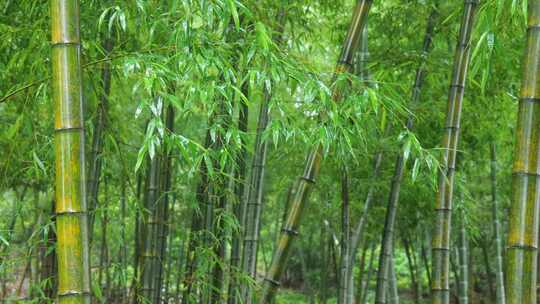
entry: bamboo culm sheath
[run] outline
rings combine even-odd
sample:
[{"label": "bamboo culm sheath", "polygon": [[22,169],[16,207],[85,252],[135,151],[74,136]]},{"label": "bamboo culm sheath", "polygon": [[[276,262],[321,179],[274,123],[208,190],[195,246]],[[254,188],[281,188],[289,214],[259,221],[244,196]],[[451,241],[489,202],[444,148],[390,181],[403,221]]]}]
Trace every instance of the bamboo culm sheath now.
[{"label": "bamboo culm sheath", "polygon": [[528,20],[527,43],[523,65],[523,76],[520,95],[517,126],[515,133],[516,143],[515,143],[510,212],[507,244],[506,269],[506,278],[505,285],[508,304],[530,304],[537,303],[537,270],[539,205],[540,201],[539,196],[540,167],[538,161],[539,140],[540,130],[538,126],[540,119],[540,88],[538,80],[540,73],[540,0],[529,0],[528,5]]},{"label": "bamboo culm sheath", "polygon": [[454,66],[448,99],[448,104],[444,135],[442,145],[444,150],[438,180],[438,191],[436,197],[436,221],[432,241],[432,265],[433,269],[432,288],[432,304],[448,304],[450,300],[449,279],[450,238],[453,186],[459,137],[461,110],[470,56],[471,43],[470,42],[476,13],[479,1],[473,0],[465,0],[459,36],[454,61]]},{"label": "bamboo culm sheath", "polygon": [[[323,146],[319,143],[310,149],[306,161],[303,175],[298,179],[294,193],[291,197],[289,212],[276,247],[271,264],[263,282],[262,293],[258,302],[262,304],[267,304],[271,302],[279,285],[279,281],[284,269],[290,251],[292,240],[298,233],[298,228],[301,214],[303,210],[312,186],[317,178],[323,156]],[[356,5],[352,20],[336,69],[337,74],[346,72],[350,72],[353,64],[353,57],[358,49],[361,33],[366,23],[368,14],[373,0],[359,0]],[[339,94],[334,91],[334,100],[339,102]]]},{"label": "bamboo culm sheath", "polygon": [[91,303],[88,239],[88,224],[85,192],[84,147],[84,134],[81,67],[80,60],[79,2],[75,0],[50,0],[50,7],[52,42],[52,88],[55,112],[55,203],[57,242],[58,280],[57,295],[59,304],[87,304]]}]

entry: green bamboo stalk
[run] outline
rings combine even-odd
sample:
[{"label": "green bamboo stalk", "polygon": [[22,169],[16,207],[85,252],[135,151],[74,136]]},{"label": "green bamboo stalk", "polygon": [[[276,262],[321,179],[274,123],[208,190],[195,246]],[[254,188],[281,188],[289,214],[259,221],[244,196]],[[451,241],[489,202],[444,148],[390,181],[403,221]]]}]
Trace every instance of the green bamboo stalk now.
[{"label": "green bamboo stalk", "polygon": [[392,304],[399,304],[399,295],[397,283],[397,278],[395,268],[395,263],[394,258],[392,253],[390,260],[390,261],[388,277],[389,277],[389,287],[388,291],[389,303]]},{"label": "green bamboo stalk", "polygon": [[57,238],[58,278],[58,288],[57,295],[59,304],[77,304],[82,303],[89,304],[91,300],[88,241],[88,229],[87,208],[85,194],[84,145],[84,132],[82,94],[82,83],[80,57],[79,12],[79,2],[75,0],[51,0],[50,5],[52,44],[52,88],[55,111],[55,203]]},{"label": "green bamboo stalk", "polygon": [[[156,251],[158,255],[158,259],[156,261],[157,273],[154,284],[155,286],[154,303],[161,303],[161,295],[163,283],[163,273],[164,265],[167,259],[166,251],[167,243],[167,237],[169,233],[169,221],[171,194],[171,179],[173,167],[171,152],[165,144],[161,153],[163,159],[160,170],[161,171],[159,195],[157,209],[159,221],[158,222],[156,238],[157,238],[156,247]],[[170,134],[174,132],[175,111],[173,105],[169,104],[166,109],[164,117],[167,134]]]},{"label": "green bamboo stalk", "polygon": [[[383,154],[383,150],[377,152],[374,158],[374,168],[371,179],[371,184],[369,188],[360,218],[354,228],[350,233],[350,247],[348,260],[349,260],[347,272],[346,284],[344,288],[345,298],[344,303],[351,304],[354,302],[354,274],[355,258],[363,235],[365,219],[366,219],[369,212],[375,189],[375,182],[379,176]],[[359,48],[356,60],[356,73],[367,87],[369,84],[369,74],[368,63],[369,59],[368,36],[368,22],[367,19],[362,31]]]},{"label": "green bamboo stalk", "polygon": [[[359,268],[359,273],[357,279],[356,279],[358,283],[356,295],[357,295],[357,299],[361,298],[362,294],[362,289],[365,278],[366,270],[365,272],[366,264],[366,259],[369,248],[370,250],[371,244],[370,246],[371,241],[370,240],[366,242],[365,243],[360,257]],[[354,294],[353,296],[353,304],[354,302]]]},{"label": "green bamboo stalk", "polygon": [[[241,138],[240,148],[236,156],[235,179],[234,192],[236,200],[234,208],[235,217],[239,222],[240,228],[233,233],[231,248],[230,269],[231,274],[229,282],[228,295],[227,304],[236,304],[238,300],[238,276],[237,272],[241,266],[241,243],[242,231],[245,225],[244,210],[244,199],[247,168],[246,164],[248,159],[247,144],[246,136],[248,131],[249,111],[249,105],[245,102],[240,102],[238,118],[238,129],[243,135]],[[242,86],[242,92],[245,97],[249,96],[248,84],[247,80]]]},{"label": "green bamboo stalk", "polygon": [[492,141],[490,146],[491,166],[491,184],[492,206],[493,227],[496,253],[496,272],[495,277],[496,283],[496,304],[506,304],[506,299],[504,287],[503,261],[502,254],[502,244],[498,212],[497,189],[497,179],[496,181],[497,170],[496,147],[494,141]]},{"label": "green bamboo stalk", "polygon": [[158,213],[156,209],[159,189],[159,176],[160,160],[157,155],[149,161],[149,166],[147,176],[145,200],[145,210],[143,215],[142,238],[139,261],[140,287],[137,291],[136,297],[137,303],[143,304],[152,301],[156,292],[155,279],[158,261],[157,244],[157,238],[156,238],[159,221]]},{"label": "green bamboo stalk", "polygon": [[[43,229],[43,243],[40,249],[40,254],[39,259],[40,263],[39,276],[39,280],[43,286],[41,291],[44,297],[49,301],[53,301],[55,292],[57,288],[57,279],[56,274],[57,270],[56,249],[55,245],[56,241],[56,233],[54,229]],[[51,205],[52,209],[48,215],[50,223],[55,224],[56,221],[54,213],[54,201]]]},{"label": "green bamboo stalk", "polygon": [[[264,181],[268,144],[269,143],[262,138],[270,121],[270,115],[269,108],[272,95],[265,86],[264,93],[264,98],[260,106],[258,117],[253,157],[251,165],[251,172],[247,189],[247,194],[244,203],[242,218],[244,225],[245,223],[244,239],[242,254],[242,269],[246,273],[255,281],[257,273],[257,262],[262,209],[263,205]],[[285,7],[281,6],[276,19],[277,30],[273,36],[273,39],[279,47],[282,43],[284,32],[284,26],[286,14]],[[241,286],[241,294],[244,303],[249,304],[253,303],[253,289],[246,283]]]},{"label": "green bamboo stalk", "polygon": [[[208,190],[209,184],[208,170],[205,162],[202,162],[200,166],[199,171],[201,178],[197,186],[196,195],[196,199],[199,206],[198,209],[192,212],[192,220],[190,230],[190,237],[187,246],[186,261],[185,270],[186,268],[185,279],[185,288],[182,294],[182,304],[189,304],[189,302],[193,297],[192,295],[196,279],[195,277],[197,264],[196,248],[202,244],[201,235],[201,231],[203,231],[205,223],[203,213],[203,207],[208,204],[206,203],[209,198]],[[209,149],[211,145],[211,135],[209,131],[207,131],[204,145],[205,149]]]},{"label": "green bamboo stalk", "polygon": [[[128,298],[127,275],[127,262],[128,250],[127,252],[128,244],[126,238],[126,234],[125,225],[121,225],[121,235],[122,247],[120,250],[120,263],[121,267],[120,272],[120,284],[121,288],[120,303],[123,304],[127,303]],[[122,223],[126,223],[127,219],[126,204],[127,197],[126,190],[126,182],[127,178],[123,174],[121,184],[121,196],[120,200],[121,206],[121,217]]]},{"label": "green bamboo stalk", "polygon": [[[273,298],[276,291],[279,286],[279,280],[285,267],[293,238],[298,234],[298,229],[300,218],[306,202],[310,190],[319,174],[320,167],[323,156],[323,148],[320,143],[311,148],[305,163],[304,173],[298,179],[296,183],[296,188],[289,204],[290,210],[274,253],[273,259],[268,272],[265,277],[262,288],[262,293],[258,303],[264,304],[268,304]],[[373,0],[359,0],[354,11],[353,18],[336,69],[336,74],[347,72],[351,71],[353,59],[358,47],[360,35],[365,24]],[[335,102],[339,101],[339,94],[335,92],[334,96]]]},{"label": "green bamboo stalk", "polygon": [[350,254],[350,210],[349,187],[348,169],[344,165],[341,171],[341,187],[342,209],[341,249],[340,266],[340,274],[338,299],[338,303],[346,303],[348,293],[347,284],[349,284],[349,271],[352,271],[350,264],[352,258]]},{"label": "green bamboo stalk", "polygon": [[[430,257],[428,257],[428,253],[432,251],[430,250],[429,246],[430,242],[429,241],[429,237],[426,233],[427,242],[422,239],[421,240],[420,249],[420,253],[425,272],[428,285],[428,287],[432,286],[432,278],[430,268],[430,262],[429,264]],[[425,248],[427,244],[428,248]]]},{"label": "green bamboo stalk", "polygon": [[468,247],[467,232],[464,224],[462,219],[460,230],[460,237],[459,260],[459,274],[460,272],[459,279],[459,304],[468,304],[469,300],[468,295],[468,276],[469,278],[468,271],[469,266],[468,261]]},{"label": "green bamboo stalk", "polygon": [[489,298],[493,300],[496,298],[495,293],[492,275],[491,270],[489,250],[489,243],[485,241],[489,239],[484,237],[483,241],[480,241],[480,246],[482,250],[483,258],[483,263],[484,265],[487,278],[487,283],[490,297]]},{"label": "green bamboo stalk", "polygon": [[412,247],[407,236],[402,236],[402,242],[404,246],[404,249],[409,267],[409,271],[411,279],[411,288],[413,292],[415,304],[420,302],[420,294],[418,281],[417,276],[417,267],[415,259],[415,254],[411,247]]},{"label": "green bamboo stalk", "polygon": [[[409,152],[405,151],[406,147],[402,145],[401,151],[397,157],[391,182],[391,188],[389,197],[382,242],[382,249],[380,254],[376,295],[376,303],[381,304],[386,303],[387,275],[390,273],[388,269],[390,260],[391,249],[393,245],[393,234],[399,201],[400,191],[407,160],[405,155]],[[433,34],[438,12],[437,5],[430,12],[423,44],[421,60],[416,72],[415,80],[412,91],[410,106],[414,109],[420,100],[421,95],[421,91],[426,73],[426,66],[427,56],[431,48]],[[406,126],[409,131],[413,129],[414,121],[414,115],[409,115]]]},{"label": "green bamboo stalk", "polygon": [[448,107],[443,142],[444,154],[441,163],[442,168],[439,174],[439,184],[436,199],[436,223],[433,235],[433,258],[432,299],[432,304],[448,304],[450,299],[449,294],[449,259],[452,201],[455,166],[459,137],[461,110],[470,55],[471,45],[470,41],[479,0],[465,0],[460,32],[454,60],[454,66],[448,100]]},{"label": "green bamboo stalk", "polygon": [[[90,160],[87,184],[87,198],[89,213],[89,228],[90,242],[92,242],[93,228],[95,212],[98,202],[98,195],[102,164],[102,154],[104,139],[104,134],[107,117],[108,105],[111,86],[111,62],[107,60],[103,62],[103,66],[100,83],[101,87],[101,91],[99,92],[100,100],[98,105],[90,156]],[[106,38],[103,43],[103,48],[106,56],[108,56],[113,49],[114,41],[110,38]]]},{"label": "green bamboo stalk", "polygon": [[328,232],[325,224],[321,225],[320,240],[321,261],[320,274],[319,272],[320,277],[319,294],[319,302],[323,304],[327,304],[328,294],[328,275],[330,267],[328,249],[328,244],[327,240]]},{"label": "green bamboo stalk", "polygon": [[367,276],[362,289],[361,298],[357,300],[359,300],[361,304],[367,304],[368,302],[369,284],[370,286],[371,279],[373,272],[373,266],[375,258],[376,252],[376,246],[377,242],[373,241],[372,240],[372,245],[370,253],[370,258],[367,272]]},{"label": "green bamboo stalk", "polygon": [[540,88],[538,84],[538,76],[540,72],[540,0],[529,0],[528,5],[528,20],[527,43],[523,67],[523,76],[519,104],[517,128],[515,132],[516,140],[514,156],[512,194],[513,192],[510,210],[506,267],[506,279],[505,284],[508,304],[532,304],[537,302],[536,286],[537,282],[538,228],[539,214],[538,183],[540,170],[538,162],[539,134],[538,122],[540,118]]}]

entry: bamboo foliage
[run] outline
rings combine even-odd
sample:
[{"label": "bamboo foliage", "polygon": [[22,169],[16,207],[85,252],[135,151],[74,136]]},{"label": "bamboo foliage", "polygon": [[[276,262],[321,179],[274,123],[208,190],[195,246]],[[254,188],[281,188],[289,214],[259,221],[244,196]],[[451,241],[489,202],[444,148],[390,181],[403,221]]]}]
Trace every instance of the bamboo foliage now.
[{"label": "bamboo foliage", "polygon": [[[298,233],[299,222],[309,193],[318,176],[321,163],[323,156],[323,145],[319,143],[310,149],[305,164],[303,173],[297,180],[290,202],[288,202],[289,208],[288,215],[281,232],[273,257],[272,262],[264,279],[262,293],[258,303],[266,304],[271,302],[278,287],[280,278],[285,268],[285,265],[290,251],[292,240]],[[353,61],[353,57],[358,49],[361,33],[367,20],[367,17],[373,0],[359,0],[356,5],[350,27],[342,49],[341,54],[336,69],[336,74],[347,72],[351,71]],[[335,91],[334,98],[335,102],[339,101],[339,95]]]},{"label": "bamboo foliage", "polygon": [[58,303],[82,303],[89,304],[91,299],[90,290],[90,282],[87,219],[87,210],[85,194],[84,145],[84,135],[81,68],[80,61],[79,4],[77,0],[50,0],[52,43],[52,86],[55,114],[55,169],[56,173],[55,202],[57,237],[58,281]]},{"label": "bamboo foliage", "polygon": [[450,299],[449,280],[450,234],[454,175],[459,138],[461,110],[470,56],[471,45],[470,40],[479,1],[473,0],[465,0],[459,36],[454,61],[454,66],[449,94],[445,131],[442,143],[444,150],[441,164],[442,168],[439,174],[439,182],[436,200],[436,218],[435,229],[433,233],[432,248],[433,252],[432,261],[433,272],[432,285],[432,304],[448,304]]},{"label": "bamboo foliage", "polygon": [[520,95],[514,156],[512,191],[512,198],[510,211],[506,268],[506,284],[507,304],[531,304],[537,302],[536,286],[537,280],[538,228],[539,195],[539,183],[538,144],[540,113],[540,88],[538,78],[540,74],[540,0],[530,0],[528,4],[528,20],[527,43],[523,65],[523,76]]}]

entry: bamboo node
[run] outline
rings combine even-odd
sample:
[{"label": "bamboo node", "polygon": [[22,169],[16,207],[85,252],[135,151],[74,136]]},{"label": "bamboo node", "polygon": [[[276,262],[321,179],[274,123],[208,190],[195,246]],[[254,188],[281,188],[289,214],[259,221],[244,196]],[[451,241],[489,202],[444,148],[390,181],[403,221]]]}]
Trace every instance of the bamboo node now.
[{"label": "bamboo node", "polygon": [[80,47],[80,42],[78,41],[58,41],[56,42],[51,42],[51,47],[56,47],[69,46],[73,46]]},{"label": "bamboo node", "polygon": [[280,282],[272,279],[265,276],[264,279],[266,281],[270,283],[276,287],[278,287],[282,284]]},{"label": "bamboo node", "polygon": [[439,292],[448,292],[451,290],[448,288],[431,288],[432,291]]},{"label": "bamboo node", "polygon": [[304,176],[303,176],[299,178],[308,182],[309,183],[314,184],[317,182],[312,178]]},{"label": "bamboo node", "polygon": [[537,251],[538,249],[538,247],[537,246],[522,244],[514,244],[516,245],[508,246],[507,249],[509,250],[514,249],[530,251]]},{"label": "bamboo node", "polygon": [[286,228],[282,228],[281,231],[287,234],[295,236],[299,235],[299,232],[295,230]]},{"label": "bamboo node", "polygon": [[446,247],[433,247],[432,250],[435,251],[446,251],[446,252],[450,251],[450,249]]},{"label": "bamboo node", "polygon": [[55,133],[65,132],[74,131],[82,131],[85,129],[81,126],[68,126],[70,127],[65,127],[55,128]]},{"label": "bamboo node", "polygon": [[72,290],[67,290],[69,291],[59,292],[57,293],[58,298],[72,297],[79,296],[89,296],[90,294],[89,292]]},{"label": "bamboo node", "polygon": [[[540,97],[530,96],[521,96],[520,99],[520,101],[526,102],[537,103],[535,102],[540,102]],[[539,24],[537,28],[540,29],[540,25]]]}]

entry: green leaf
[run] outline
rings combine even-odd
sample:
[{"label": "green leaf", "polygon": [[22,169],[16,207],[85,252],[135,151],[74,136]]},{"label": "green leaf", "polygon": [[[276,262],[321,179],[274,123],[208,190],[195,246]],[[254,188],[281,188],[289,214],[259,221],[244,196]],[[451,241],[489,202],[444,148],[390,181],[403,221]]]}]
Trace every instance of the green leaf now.
[{"label": "green leaf", "polygon": [[46,169],[43,163],[39,158],[35,152],[33,152],[33,156],[34,162],[43,172],[46,176],[47,172]]},{"label": "green leaf", "polygon": [[228,4],[231,11],[232,16],[236,27],[238,29],[240,28],[240,24],[239,15],[237,10],[236,5],[234,0],[227,0],[227,4]]}]

